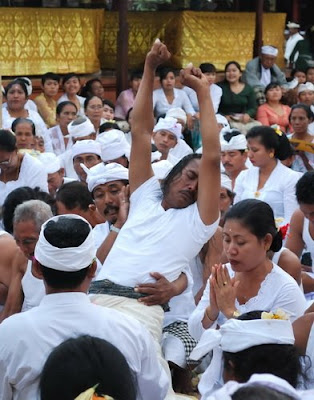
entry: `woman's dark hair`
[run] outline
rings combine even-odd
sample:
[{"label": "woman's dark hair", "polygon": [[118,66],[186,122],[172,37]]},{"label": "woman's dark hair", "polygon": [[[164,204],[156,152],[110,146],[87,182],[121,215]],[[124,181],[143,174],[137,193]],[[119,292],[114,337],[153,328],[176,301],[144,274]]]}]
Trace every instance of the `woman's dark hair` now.
[{"label": "woman's dark hair", "polygon": [[163,196],[165,196],[169,191],[170,185],[171,187],[172,182],[179,178],[182,174],[183,169],[193,160],[201,158],[201,154],[197,154],[193,153],[188,155],[184,157],[171,169],[169,173],[166,177],[162,182],[161,189],[162,187]]},{"label": "woman's dark hair", "polygon": [[260,143],[268,150],[274,149],[274,157],[280,160],[284,160],[289,157],[291,152],[289,140],[284,132],[279,136],[273,128],[266,126],[256,126],[249,130],[246,136],[247,140],[252,139],[259,139]]},{"label": "woman's dark hair", "polygon": [[280,230],[278,232],[275,223],[273,209],[265,202],[255,199],[247,199],[239,202],[232,206],[232,208],[225,214],[225,222],[229,219],[237,220],[259,239],[263,239],[269,232],[273,239],[270,249],[275,252],[279,251],[282,246],[282,234]]},{"label": "woman's dark hair", "polygon": [[16,150],[16,138],[14,134],[9,130],[5,129],[0,129],[0,149],[1,151],[12,152],[15,150]]},{"label": "woman's dark hair", "polygon": [[41,191],[39,187],[34,188],[26,187],[19,187],[8,194],[3,204],[2,209],[2,215],[4,228],[8,233],[13,234],[13,220],[14,212],[17,206],[29,200],[40,200],[48,204],[51,208],[53,214],[57,213],[56,212],[56,201],[52,196],[45,192]]},{"label": "woman's dark hair", "polygon": [[231,65],[234,64],[241,73],[242,73],[241,65],[236,61],[230,61],[225,65],[224,72],[226,73],[227,68]]},{"label": "woman's dark hair", "polygon": [[314,171],[308,171],[299,179],[296,185],[296,195],[298,203],[307,204],[314,204]]},{"label": "woman's dark hair", "polygon": [[80,95],[84,97],[88,97],[93,96],[93,88],[92,90],[93,83],[97,82],[101,84],[102,86],[102,81],[98,78],[95,78],[88,80],[85,84],[81,90]]},{"label": "woman's dark hair", "polygon": [[22,89],[26,97],[27,98],[28,98],[28,94],[27,87],[24,80],[19,79],[15,79],[17,80],[12,81],[6,86],[5,91],[5,95],[7,98],[8,91],[15,85],[19,85]]},{"label": "woman's dark hair", "polygon": [[300,72],[306,74],[305,70],[298,68],[294,68],[293,70],[292,68],[291,74],[291,78],[294,78],[296,74],[296,73]]},{"label": "woman's dark hair", "polygon": [[59,103],[56,108],[56,115],[58,115],[59,116],[63,110],[67,105],[71,105],[75,107],[76,111],[78,111],[77,107],[73,102],[69,101],[64,101],[60,103]]},{"label": "woman's dark hair", "polygon": [[165,67],[165,68],[160,69],[159,74],[160,82],[165,79],[166,79],[167,75],[171,72],[176,76],[176,73],[174,69],[169,67]]},{"label": "woman's dark hair", "polygon": [[107,395],[112,397],[117,400],[136,400],[136,380],[133,372],[130,368],[123,354],[113,345],[105,340],[99,338],[88,336],[81,336],[81,337],[69,339],[55,348],[49,356],[43,368],[40,381],[40,394],[41,400],[72,400],[80,394],[93,386],[97,385],[96,392],[99,395]]},{"label": "woman's dark hair", "polygon": [[101,98],[95,95],[91,95],[85,99],[84,104],[84,110],[86,110],[90,101],[94,98],[96,98],[100,100],[102,104],[102,102],[103,102]]},{"label": "woman's dark hair", "polygon": [[246,386],[239,389],[231,396],[232,400],[294,400],[295,398],[266,386],[262,386],[261,384],[257,384],[259,385]]},{"label": "woman's dark hair", "polygon": [[75,73],[69,73],[65,75],[64,75],[62,79],[62,85],[63,85],[70,79],[74,77],[78,79],[79,83],[80,81],[80,77]]},{"label": "woman's dark hair", "polygon": [[30,125],[31,127],[33,136],[36,136],[36,130],[35,125],[32,120],[31,120],[27,118],[19,118],[21,117],[17,118],[13,121],[11,128],[14,133],[16,132],[16,126],[22,123],[26,123]]},{"label": "woman's dark hair", "polygon": [[99,130],[99,134],[112,129],[116,129],[120,130],[120,129],[117,123],[113,122],[111,122],[107,121],[100,125]]},{"label": "woman's dark hair", "polygon": [[314,66],[308,66],[306,69],[305,73],[307,74],[309,71],[309,70],[313,69],[314,71]]},{"label": "woman's dark hair", "polygon": [[48,73],[43,74],[41,80],[42,85],[44,85],[47,80],[51,80],[55,81],[59,83],[60,81],[60,76],[55,73],[51,72],[46,72]]},{"label": "woman's dark hair", "polygon": [[214,64],[210,63],[201,63],[199,67],[200,68],[202,73],[216,73],[216,66],[215,68]]},{"label": "woman's dark hair", "polygon": [[143,70],[142,69],[139,69],[131,71],[130,77],[130,81],[133,81],[135,79],[142,79],[143,74]]},{"label": "woman's dark hair", "polygon": [[291,111],[289,117],[289,121],[291,121],[292,112],[296,109],[303,109],[306,113],[308,119],[312,121],[314,119],[314,115],[310,107],[307,105],[303,103],[300,103],[296,104],[291,107]]},{"label": "woman's dark hair", "polygon": [[265,93],[264,91],[265,95],[266,95],[269,90],[279,87],[280,89],[280,85],[278,83],[272,82],[268,84],[265,89]]},{"label": "woman's dark hair", "polygon": [[113,102],[107,99],[104,99],[103,102],[104,107],[106,105],[107,105],[114,110],[115,110],[115,106]]},{"label": "woman's dark hair", "polygon": [[[302,369],[298,351],[295,346],[287,344],[288,345],[278,344],[264,344],[262,345],[254,346],[236,353],[227,352],[223,352],[224,356],[224,367],[227,371],[231,369],[238,382],[247,382],[252,375],[258,373],[269,373],[284,379],[294,387],[297,386],[299,377],[302,373]],[[263,311],[252,311],[241,315],[236,319],[241,320],[250,320],[261,319],[261,315]]]}]

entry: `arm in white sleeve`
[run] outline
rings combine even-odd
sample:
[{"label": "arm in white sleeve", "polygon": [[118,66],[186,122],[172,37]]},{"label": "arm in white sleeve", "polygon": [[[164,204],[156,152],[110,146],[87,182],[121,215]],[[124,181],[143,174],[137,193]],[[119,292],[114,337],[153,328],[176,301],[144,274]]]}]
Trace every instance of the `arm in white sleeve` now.
[{"label": "arm in white sleeve", "polygon": [[244,173],[247,171],[242,171],[238,176],[235,181],[234,191],[235,193],[234,204],[242,200],[242,195],[245,187],[244,186],[244,178],[246,174]]},{"label": "arm in white sleeve", "polygon": [[284,222],[285,224],[290,223],[291,217],[295,210],[299,208],[299,206],[296,198],[295,189],[296,184],[298,180],[298,177],[294,178],[296,179],[291,179],[292,177],[286,182],[283,193],[284,215]]},{"label": "arm in white sleeve", "polygon": [[185,91],[184,92],[181,88],[180,92],[180,96],[182,96],[182,107],[187,114],[195,115],[195,111],[189,98]]},{"label": "arm in white sleeve", "polygon": [[199,340],[201,336],[205,330],[203,327],[202,322],[206,309],[209,305],[210,289],[209,281],[207,281],[206,287],[204,291],[201,299],[196,308],[190,316],[188,322],[188,326],[189,332],[194,339]]}]

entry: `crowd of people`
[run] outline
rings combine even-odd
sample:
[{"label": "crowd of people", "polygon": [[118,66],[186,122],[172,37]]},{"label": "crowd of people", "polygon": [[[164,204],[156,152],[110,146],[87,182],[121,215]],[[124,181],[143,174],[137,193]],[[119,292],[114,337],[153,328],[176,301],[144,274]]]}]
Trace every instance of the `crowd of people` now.
[{"label": "crowd of people", "polygon": [[[0,250],[0,400],[74,400],[103,398],[119,400],[152,400],[197,398],[199,392],[201,399],[309,399],[314,397],[314,87],[314,64],[294,71],[290,81],[276,64],[277,49],[269,45],[262,47],[260,56],[248,62],[244,71],[236,60],[226,63],[223,80],[216,83],[216,67],[206,61],[197,68],[191,64],[181,70],[178,80],[174,69],[162,67],[171,58],[167,47],[157,39],[147,54],[143,71],[133,71],[129,88],[119,95],[115,104],[108,100],[101,79],[90,79],[82,88],[79,76],[71,72],[62,78],[63,95],[57,100],[61,77],[49,72],[42,76],[42,93],[31,101],[32,83],[27,77],[16,78],[5,87],[5,101],[2,107],[3,126],[0,130],[0,197],[1,215]],[[288,60],[294,60],[295,54],[291,49]],[[159,73],[160,89],[155,87]]]}]

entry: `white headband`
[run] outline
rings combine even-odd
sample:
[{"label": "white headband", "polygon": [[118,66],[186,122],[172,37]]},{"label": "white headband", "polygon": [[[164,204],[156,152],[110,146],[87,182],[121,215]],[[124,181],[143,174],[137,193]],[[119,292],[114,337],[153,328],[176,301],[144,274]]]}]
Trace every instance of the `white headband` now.
[{"label": "white headband", "polygon": [[29,97],[32,93],[32,81],[27,77],[19,77],[14,80],[19,80],[26,81],[24,82],[27,90],[28,95]]},{"label": "white headband", "polygon": [[286,26],[289,28],[293,28],[298,29],[300,28],[300,24],[293,22],[291,22],[289,21]]},{"label": "white headband", "polygon": [[99,185],[114,181],[121,180],[128,180],[129,178],[128,173],[128,169],[117,163],[113,163],[105,164],[101,163],[89,169],[83,164],[80,164],[84,171],[86,172],[87,176],[86,183],[87,181],[89,191],[91,192]]},{"label": "white headband", "polygon": [[81,140],[79,141],[78,141],[73,145],[71,149],[72,153],[72,159],[81,154],[95,154],[101,157],[101,147],[99,143],[98,143],[94,140]]},{"label": "white headband", "polygon": [[182,125],[178,123],[176,119],[171,117],[167,117],[165,118],[160,118],[157,123],[154,127],[153,132],[155,133],[162,130],[167,131],[173,134],[177,139],[177,140],[181,138],[182,136]]},{"label": "white headband", "polygon": [[167,113],[166,114],[165,118],[171,117],[175,119],[179,119],[182,120],[186,125],[187,119],[187,115],[185,111],[181,108],[177,107],[178,108],[173,108],[169,109]]},{"label": "white headband", "polygon": [[232,191],[232,182],[230,178],[224,173],[222,173],[221,176],[221,187],[223,187],[230,191],[231,193]]},{"label": "white headband", "polygon": [[[96,256],[96,250],[92,228],[88,222],[83,218],[75,214],[70,214],[66,215],[60,215],[51,218],[42,225],[38,241],[36,245],[34,254],[37,261],[44,266],[55,270],[67,272],[75,272],[87,267],[91,264]],[[84,221],[88,225],[90,230],[89,234],[83,243],[79,247],[57,248],[50,244],[45,238],[44,233],[46,226],[50,221],[58,221],[60,218],[77,219]]]},{"label": "white headband", "polygon": [[224,139],[224,134],[226,134],[227,130],[224,130],[220,135],[220,141],[221,151],[226,152],[224,151],[242,150],[246,150],[247,148],[247,142],[246,138],[244,134],[240,134],[232,137],[229,142]]},{"label": "white headband", "polygon": [[298,94],[299,94],[305,91],[314,91],[314,86],[311,82],[307,82],[303,84],[300,84],[298,87]]},{"label": "white headband", "polygon": [[216,114],[216,118],[217,124],[219,124],[223,125],[223,128],[226,128],[230,129],[230,126],[228,120],[224,116],[220,114]]},{"label": "white headband", "polygon": [[[74,137],[75,138],[88,136],[96,132],[94,126],[88,117],[79,117],[79,118],[72,121],[67,126],[70,137]],[[81,123],[77,124],[78,120],[79,122],[81,119]]]},{"label": "white headband", "polygon": [[269,45],[266,45],[261,47],[261,54],[270,55],[276,57],[278,54],[278,49],[274,47]]},{"label": "white headband", "polygon": [[129,159],[130,155],[130,146],[125,137],[125,133],[120,130],[116,129],[111,129],[97,136],[96,140],[101,146],[101,154],[102,160],[106,162],[114,160],[120,157],[125,156]]},{"label": "white headband", "polygon": [[38,155],[38,159],[43,165],[44,171],[48,174],[52,174],[59,171],[61,168],[61,164],[59,159],[54,153],[48,152],[44,152],[46,153],[40,153],[39,157]]}]

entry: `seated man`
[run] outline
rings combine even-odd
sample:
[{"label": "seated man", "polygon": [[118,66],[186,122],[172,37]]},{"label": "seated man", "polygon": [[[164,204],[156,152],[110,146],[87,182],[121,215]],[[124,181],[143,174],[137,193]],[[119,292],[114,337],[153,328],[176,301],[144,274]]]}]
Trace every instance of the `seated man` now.
[{"label": "seated man", "polygon": [[86,183],[86,172],[82,169],[81,164],[82,164],[89,168],[98,164],[102,163],[101,156],[101,147],[99,143],[94,140],[80,140],[75,143],[71,149],[73,166],[75,172],[77,176],[79,181]]},{"label": "seated man", "polygon": [[[309,82],[305,82],[307,83],[301,84],[298,87],[298,103],[302,103],[305,104],[311,108],[312,112],[314,112],[314,87],[313,83]],[[313,135],[314,135],[314,122],[311,122],[308,127],[308,132]]]},{"label": "seated man", "polygon": [[100,144],[101,148],[101,157],[104,163],[108,163],[112,162],[121,164],[122,166],[127,168],[129,164],[130,152],[130,146],[125,137],[125,134],[121,130],[117,129],[110,129],[105,132],[98,135],[95,141]]},{"label": "seated man", "polygon": [[41,85],[43,92],[34,99],[34,101],[37,106],[38,112],[41,116],[49,129],[57,124],[56,119],[56,111],[57,103],[55,99],[56,95],[58,94],[60,78],[57,74],[50,72],[43,75],[42,74]]},{"label": "seated man", "polygon": [[287,82],[284,74],[276,64],[275,64],[278,53],[278,49],[272,46],[266,45],[268,46],[262,46],[261,51],[261,56],[253,59],[247,63],[245,71],[243,77],[244,82],[253,87],[255,92],[258,103],[260,105],[266,102],[264,91],[265,87],[270,83],[277,83],[281,86],[287,84]]},{"label": "seated man", "polygon": [[105,339],[120,349],[134,373],[138,391],[137,399],[164,400],[169,381],[157,360],[153,342],[147,331],[137,322],[115,311],[102,308],[91,304],[86,294],[96,269],[95,257],[96,253],[91,226],[82,217],[70,215],[53,217],[43,225],[35,251],[35,256],[32,271],[38,278],[43,280],[47,292],[39,306],[29,311],[10,317],[0,325],[0,400],[22,399],[27,400],[39,399],[38,388],[41,371],[48,356],[54,348],[68,338],[89,335]]}]

